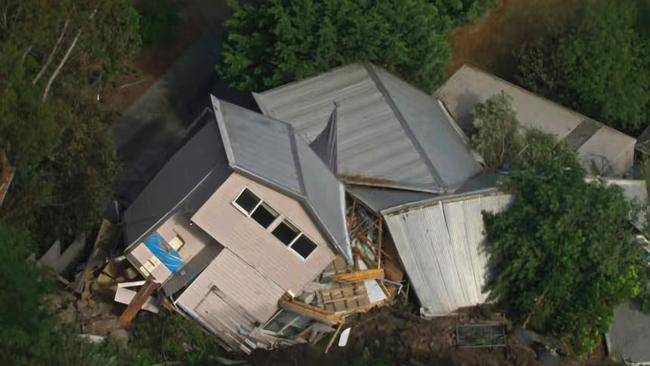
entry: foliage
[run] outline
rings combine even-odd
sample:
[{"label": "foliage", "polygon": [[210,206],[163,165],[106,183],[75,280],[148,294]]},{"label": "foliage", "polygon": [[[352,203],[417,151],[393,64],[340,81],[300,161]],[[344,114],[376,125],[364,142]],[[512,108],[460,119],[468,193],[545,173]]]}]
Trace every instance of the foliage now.
[{"label": "foliage", "polygon": [[160,45],[174,41],[178,34],[181,24],[181,20],[176,5],[170,0],[145,0],[138,3],[137,8],[140,18],[142,41],[145,46]]},{"label": "foliage", "polygon": [[549,332],[571,345],[576,354],[585,354],[600,343],[601,334],[608,330],[615,306],[638,294],[641,289],[643,275],[642,248],[634,239],[630,220],[637,216],[637,208],[625,200],[621,188],[600,183],[585,183],[585,175],[576,158],[565,158],[540,160],[522,169],[512,171],[502,182],[502,189],[514,195],[514,202],[508,210],[497,214],[484,212],[484,216],[489,252],[493,267],[497,269],[489,285],[491,299],[498,301],[510,309],[518,319],[538,330]]},{"label": "foliage", "polygon": [[517,82],[532,91],[548,97],[599,120],[625,130],[634,131],[647,123],[647,112],[650,105],[650,78],[649,41],[648,37],[642,38],[637,30],[637,11],[634,2],[607,1],[593,6],[586,6],[569,27],[556,35],[527,44],[517,52],[518,62]]},{"label": "foliage", "polygon": [[473,118],[473,127],[477,130],[472,136],[472,144],[474,148],[483,158],[487,167],[493,169],[501,167],[505,163],[510,163],[514,161],[523,144],[523,136],[521,135],[519,122],[517,121],[516,114],[511,105],[511,97],[503,92],[502,92],[477,105],[474,111]]},{"label": "foliage", "polygon": [[[177,314],[167,314],[146,317],[142,317],[134,324],[133,331],[129,348],[137,350],[134,355],[137,359],[150,360],[157,362],[176,362],[187,366],[210,365],[215,363],[214,358],[223,352],[213,336],[208,335],[194,322],[186,319]],[[126,364],[138,364],[132,360],[125,359]],[[140,364],[149,365],[154,362],[145,363]]]},{"label": "foliage", "polygon": [[0,217],[28,228],[40,250],[47,247],[55,240],[69,241],[78,231],[86,230],[97,221],[110,196],[117,168],[109,124],[113,117],[96,100],[97,89],[139,49],[138,15],[130,0],[104,0],[93,2],[34,0],[9,0],[0,4],[0,12],[7,15],[0,23],[0,92],[3,96],[0,100],[0,148],[4,149],[17,173],[0,212]]},{"label": "foliage", "polygon": [[511,168],[523,168],[540,161],[551,159],[558,159],[569,161],[575,158],[575,154],[566,144],[558,142],[553,136],[538,130],[525,128],[521,126],[512,107],[510,96],[502,92],[491,97],[483,103],[476,105],[473,117],[473,126],[475,130],[471,140],[473,147],[483,158],[488,169],[496,169],[508,164]]},{"label": "foliage", "polygon": [[494,5],[495,1],[493,0],[430,0],[430,2],[434,4],[441,13],[451,19],[454,25],[458,26],[467,23],[473,19],[484,14]]},{"label": "foliage", "polygon": [[252,2],[241,5],[231,1],[234,11],[232,18],[226,22],[228,34],[224,42],[218,72],[231,86],[241,90],[259,90],[273,87],[291,81],[305,78],[344,64],[360,61],[372,61],[398,74],[426,91],[431,91],[443,80],[443,70],[449,57],[447,39],[450,23],[446,17],[440,15],[435,6],[424,0],[271,0]]}]

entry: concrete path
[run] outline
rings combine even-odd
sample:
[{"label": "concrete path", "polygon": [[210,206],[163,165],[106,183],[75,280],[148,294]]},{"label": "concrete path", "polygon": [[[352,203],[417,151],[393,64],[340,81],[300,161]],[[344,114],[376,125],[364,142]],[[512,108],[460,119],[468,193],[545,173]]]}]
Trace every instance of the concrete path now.
[{"label": "concrete path", "polygon": [[[180,147],[187,136],[187,128],[208,104],[210,94],[247,108],[257,109],[250,93],[242,93],[229,89],[217,75],[215,70],[223,33],[221,25],[224,19],[216,19],[216,23],[181,56],[162,78],[158,81],[115,122],[114,133],[117,153],[121,164],[121,173],[118,179],[115,196],[120,211],[129,205],[137,196],[170,156]],[[106,217],[114,222],[118,219],[113,201],[107,209]]]}]

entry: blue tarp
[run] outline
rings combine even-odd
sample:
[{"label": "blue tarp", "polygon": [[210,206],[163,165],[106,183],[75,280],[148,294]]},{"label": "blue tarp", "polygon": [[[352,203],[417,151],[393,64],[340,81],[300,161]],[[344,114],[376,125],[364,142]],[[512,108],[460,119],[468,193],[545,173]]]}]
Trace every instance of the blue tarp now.
[{"label": "blue tarp", "polygon": [[144,240],[145,246],[173,273],[174,273],[181,269],[184,263],[182,258],[175,249],[174,249],[156,231]]}]

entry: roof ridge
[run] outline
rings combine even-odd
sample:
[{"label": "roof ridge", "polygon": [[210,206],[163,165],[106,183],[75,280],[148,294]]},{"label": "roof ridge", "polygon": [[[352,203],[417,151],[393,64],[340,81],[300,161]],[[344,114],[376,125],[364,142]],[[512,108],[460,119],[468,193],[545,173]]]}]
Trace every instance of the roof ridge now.
[{"label": "roof ridge", "polygon": [[446,190],[446,184],[436,169],[435,166],[424,150],[422,146],[394,101],[390,95],[377,74],[374,69],[375,66],[371,63],[365,62],[362,64],[369,76],[369,77],[385,100],[391,110],[399,122],[418,154],[423,160],[432,177],[440,187]]}]

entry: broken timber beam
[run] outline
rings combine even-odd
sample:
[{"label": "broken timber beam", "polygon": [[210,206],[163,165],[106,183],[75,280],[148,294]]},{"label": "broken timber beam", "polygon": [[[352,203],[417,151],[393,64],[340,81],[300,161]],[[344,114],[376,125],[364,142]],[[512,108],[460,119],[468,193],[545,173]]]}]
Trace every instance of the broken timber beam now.
[{"label": "broken timber beam", "polygon": [[341,282],[357,282],[367,280],[382,278],[384,277],[384,273],[383,269],[370,269],[348,273],[343,273],[332,276],[331,280]]},{"label": "broken timber beam", "polygon": [[15,169],[11,165],[4,151],[0,151],[0,207],[2,204],[11,184],[15,174]]},{"label": "broken timber beam", "polygon": [[152,294],[160,287],[160,284],[155,282],[149,277],[144,285],[140,288],[127,307],[127,308],[120,316],[118,320],[118,326],[121,328],[125,328],[129,326],[137,314],[147,301]]},{"label": "broken timber beam", "polygon": [[309,318],[314,319],[329,325],[335,325],[339,323],[341,319],[333,313],[327,311],[320,308],[314,306],[285,299],[281,299],[279,303],[280,308],[291,311]]}]

